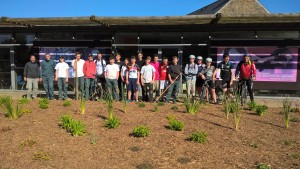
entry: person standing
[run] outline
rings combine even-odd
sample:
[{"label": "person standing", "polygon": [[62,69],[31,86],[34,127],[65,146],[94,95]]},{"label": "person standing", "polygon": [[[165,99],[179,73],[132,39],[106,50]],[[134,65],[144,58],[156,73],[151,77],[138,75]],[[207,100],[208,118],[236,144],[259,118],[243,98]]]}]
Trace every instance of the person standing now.
[{"label": "person standing", "polygon": [[160,93],[167,88],[167,87],[169,83],[167,74],[167,70],[169,66],[168,65],[168,60],[165,56],[163,59],[162,66],[161,64],[159,69],[160,79]]},{"label": "person standing", "polygon": [[234,69],[233,65],[229,60],[229,54],[227,53],[226,52],[223,56],[223,61],[218,64],[214,72],[213,77],[214,82],[216,79],[216,75],[219,69],[220,69],[220,76],[222,80],[222,84],[223,92],[232,97],[232,95],[228,92],[232,92],[233,89],[232,88],[234,77]]},{"label": "person standing", "polygon": [[198,68],[198,72],[196,80],[196,88],[199,95],[200,100],[201,99],[201,95],[202,89],[204,82],[204,81],[201,76],[201,73],[203,69],[204,69],[206,65],[203,63],[203,59],[202,56],[198,56],[197,59]]},{"label": "person standing", "polygon": [[173,103],[176,104],[177,100],[176,96],[178,91],[179,91],[180,83],[180,76],[182,73],[182,68],[179,64],[178,66],[178,56],[173,56],[173,64],[169,66],[168,71],[167,69],[168,74],[168,78],[171,85],[169,88],[168,93],[166,97],[166,102],[168,103],[170,100],[171,96],[173,96]]},{"label": "person standing", "polygon": [[54,90],[53,83],[54,79],[55,67],[56,63],[52,60],[51,59],[51,55],[48,53],[46,53],[45,56],[45,60],[41,62],[41,75],[43,83],[44,88],[46,92],[46,97],[50,100],[54,100]]},{"label": "person standing", "polygon": [[125,90],[126,80],[127,80],[126,78],[127,68],[129,61],[128,57],[127,59],[126,57],[124,60],[124,65],[122,66],[121,70],[120,74],[121,72],[120,78],[122,82],[121,86],[122,98],[120,99],[126,99],[125,96]]},{"label": "person standing", "polygon": [[[122,80],[120,76],[118,79],[118,86],[120,93],[119,91],[119,96],[120,100],[122,100],[124,93],[123,89],[124,90],[122,83]],[[115,61],[115,65],[116,63],[119,67],[119,70],[121,70],[122,66],[123,68],[124,62],[121,61],[121,54],[119,53],[117,53],[115,59],[116,59]],[[121,74],[120,75],[121,77]]]},{"label": "person standing", "polygon": [[[84,94],[84,80],[83,67],[85,62],[82,58],[81,60],[81,55],[78,51],[75,55],[75,59],[72,61],[72,65],[74,72],[75,70],[74,79],[74,83],[76,88],[78,88],[74,91],[79,93],[76,93],[75,94],[75,99],[79,99],[77,98],[78,94],[81,95],[78,97],[82,98]],[[76,77],[78,81],[78,86],[75,85],[77,85],[76,81]]]},{"label": "person standing", "polygon": [[254,100],[253,91],[252,87],[253,89],[252,81],[256,80],[256,67],[253,61],[250,60],[250,55],[246,54],[244,56],[244,60],[239,62],[239,63],[237,66],[235,74],[236,78],[239,78],[239,82],[238,89],[240,96],[241,94],[241,86],[245,80],[247,87],[250,97],[250,99],[253,103]]},{"label": "person standing", "polygon": [[30,56],[30,61],[25,64],[24,73],[23,72],[24,77],[24,81],[26,81],[27,82],[26,87],[28,89],[27,92],[27,98],[31,98],[33,99],[37,98],[38,82],[41,81],[40,74],[40,69],[38,63],[36,63],[36,57],[33,55]]},{"label": "person standing", "polygon": [[139,65],[136,64],[136,58],[137,57],[133,56],[131,58],[131,63],[127,65],[126,80],[128,96],[128,100],[129,102],[133,101],[131,99],[132,94],[134,94],[135,98],[135,101],[138,101],[138,87],[140,83],[139,84],[140,78],[140,69]]},{"label": "person standing", "polygon": [[[215,68],[215,67],[211,65],[212,61],[212,59],[210,58],[206,58],[206,64],[207,64],[206,68],[203,69],[200,74],[201,78],[205,81],[207,81],[207,84],[208,86],[213,99],[213,104],[216,104],[217,103],[216,98],[215,86],[215,82],[213,80],[213,75]],[[206,100],[208,103],[209,99],[209,94],[210,93],[206,92]],[[205,98],[200,98],[203,99]]]},{"label": "person standing", "polygon": [[195,56],[193,55],[191,55],[189,56],[190,62],[189,64],[186,64],[185,68],[185,72],[187,83],[187,94],[190,98],[190,96],[195,97],[196,82],[196,78],[198,71],[198,65],[196,65],[194,61],[195,61]]},{"label": "person standing", "polygon": [[105,68],[104,72],[106,81],[107,82],[108,92],[113,96],[116,101],[119,101],[119,93],[118,84],[119,74],[120,70],[118,65],[116,64],[115,63],[115,58],[110,56],[109,63]]},{"label": "person standing", "polygon": [[95,81],[96,69],[96,64],[93,59],[93,54],[89,54],[88,60],[86,61],[85,61],[83,70],[85,81],[85,99],[88,100],[89,100],[93,92],[94,85]]},{"label": "person standing", "polygon": [[[105,87],[105,82],[104,71],[106,64],[106,62],[104,58],[103,60],[102,54],[103,53],[99,52],[97,54],[97,59],[95,60],[96,66],[96,78],[98,83],[99,81],[102,86],[103,91],[104,90],[106,86]],[[102,90],[101,92],[103,92]]]},{"label": "person standing", "polygon": [[155,92],[156,96],[159,96],[160,90],[160,86],[159,82],[160,82],[159,72],[160,64],[158,60],[158,56],[159,55],[155,54],[154,53],[153,62],[151,62],[151,64],[155,69],[156,70],[155,73],[155,79],[153,83],[153,85]]},{"label": "person standing", "polygon": [[[143,60],[143,53],[142,52],[138,52],[138,57],[136,61],[136,64],[140,67],[138,68],[142,68],[145,64],[145,60]],[[144,102],[145,96],[145,91],[143,91],[143,89],[139,84],[138,89],[140,91],[141,91],[142,95],[142,99]],[[140,85],[141,83],[141,77],[139,77],[139,83]]]},{"label": "person standing", "polygon": [[57,81],[59,90],[58,92],[59,98],[59,100],[66,100],[68,99],[67,92],[68,83],[69,69],[69,65],[64,61],[64,57],[60,55],[59,62],[55,67],[56,73],[55,77],[55,81]]},{"label": "person standing", "polygon": [[151,58],[149,55],[146,59],[145,65],[142,67],[141,72],[141,84],[143,89],[145,93],[145,100],[143,101],[149,102],[147,101],[152,102],[153,100],[153,85],[155,81],[156,70],[155,70],[154,66],[150,64],[151,60]]}]

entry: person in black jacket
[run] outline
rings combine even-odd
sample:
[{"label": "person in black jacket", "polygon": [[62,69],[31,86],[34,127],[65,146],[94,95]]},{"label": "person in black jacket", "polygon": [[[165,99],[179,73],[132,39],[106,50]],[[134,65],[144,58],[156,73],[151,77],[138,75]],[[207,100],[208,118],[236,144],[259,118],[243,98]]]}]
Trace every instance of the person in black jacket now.
[{"label": "person in black jacket", "polygon": [[31,98],[33,99],[37,97],[38,83],[40,80],[41,82],[40,74],[40,70],[39,66],[36,62],[36,57],[33,55],[30,56],[30,61],[25,64],[24,73],[24,81],[26,81],[27,82],[26,87],[28,89],[27,94],[27,98]]}]

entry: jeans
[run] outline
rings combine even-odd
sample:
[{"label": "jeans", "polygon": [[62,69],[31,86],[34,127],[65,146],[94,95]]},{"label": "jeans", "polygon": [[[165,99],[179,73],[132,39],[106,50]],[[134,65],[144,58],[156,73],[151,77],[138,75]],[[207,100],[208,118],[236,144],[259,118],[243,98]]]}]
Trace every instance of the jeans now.
[{"label": "jeans", "polygon": [[38,78],[27,78],[27,82],[26,87],[28,89],[27,94],[27,98],[31,98],[31,94],[32,96],[32,98],[36,98],[37,97],[38,83]]},{"label": "jeans", "polygon": [[[84,77],[78,77],[78,95],[80,98],[84,97]],[[76,88],[77,87],[76,84],[76,78],[74,78],[74,87]],[[75,91],[75,97],[76,97],[76,89]],[[75,98],[75,99],[79,99],[77,98]]]},{"label": "jeans", "polygon": [[175,102],[177,101],[176,97],[177,93],[179,90],[180,85],[180,81],[174,81],[173,85],[172,83],[168,90],[168,93],[166,97],[166,102],[170,102],[169,101],[172,95],[174,97],[173,101]]},{"label": "jeans", "polygon": [[116,79],[106,79],[108,91],[111,95],[112,94],[113,97],[114,95],[114,99],[117,101],[119,101],[119,93],[118,84],[118,80]]},{"label": "jeans", "polygon": [[[67,99],[68,98],[67,94],[67,90],[68,84],[66,81],[66,78],[60,78],[59,76],[58,81],[58,85],[59,91],[58,89],[59,100],[64,99]],[[62,97],[63,95],[63,98]]]},{"label": "jeans", "polygon": [[85,78],[85,99],[88,100],[89,100],[92,95],[94,87],[95,81],[95,79],[93,78]]},{"label": "jeans", "polygon": [[187,82],[187,90],[188,96],[195,96],[196,86],[196,79],[188,79]]},{"label": "jeans", "polygon": [[143,85],[142,87],[145,92],[144,95],[145,93],[145,100],[143,101],[147,101],[152,102],[153,100],[153,87],[154,85],[150,83],[144,83],[144,87]]},{"label": "jeans", "polygon": [[46,96],[49,100],[53,100],[54,98],[54,90],[53,83],[54,79],[53,76],[43,76],[42,79],[43,81],[43,85],[46,92]]}]

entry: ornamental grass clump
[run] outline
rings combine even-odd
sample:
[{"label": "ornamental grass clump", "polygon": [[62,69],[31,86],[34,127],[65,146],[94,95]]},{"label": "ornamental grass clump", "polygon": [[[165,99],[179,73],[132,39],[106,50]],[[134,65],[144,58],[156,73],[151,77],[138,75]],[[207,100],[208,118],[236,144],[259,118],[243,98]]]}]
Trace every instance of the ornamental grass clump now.
[{"label": "ornamental grass clump", "polygon": [[60,118],[61,123],[60,126],[68,132],[72,134],[72,135],[76,137],[79,136],[84,135],[82,134],[86,133],[85,124],[84,124],[80,121],[74,120],[71,116],[67,115],[62,115]]},{"label": "ornamental grass clump", "polygon": [[286,128],[289,128],[290,115],[292,102],[287,98],[283,101],[283,110],[285,125]]},{"label": "ornamental grass clump", "polygon": [[178,131],[182,131],[184,128],[184,123],[178,120],[176,120],[176,119],[173,115],[169,115],[167,118],[169,121],[169,127],[171,130]]},{"label": "ornamental grass clump", "polygon": [[42,109],[48,109],[49,107],[49,100],[46,98],[42,98],[44,99],[40,99],[39,102],[39,107]]},{"label": "ornamental grass clump", "polygon": [[240,102],[240,98],[239,100],[240,96],[237,94],[236,93],[235,98],[231,103],[231,109],[233,113],[233,116],[235,128],[237,131],[238,129],[241,118],[242,114]]},{"label": "ornamental grass clump", "polygon": [[199,109],[200,103],[198,100],[192,99],[188,97],[187,97],[184,102],[184,105],[186,109],[186,112],[193,115],[194,114],[198,113]]},{"label": "ornamental grass clump", "polygon": [[0,106],[3,111],[4,111],[4,115],[9,118],[12,119],[16,119],[22,116],[23,112],[21,108],[21,106],[19,106],[19,103],[15,103],[14,105],[12,98],[7,96],[4,96],[0,98]]},{"label": "ornamental grass clump", "polygon": [[264,105],[257,105],[256,107],[256,111],[257,115],[262,116],[266,114],[268,109],[268,106]]},{"label": "ornamental grass clump", "polygon": [[132,136],[137,137],[147,137],[149,135],[150,131],[150,130],[147,126],[141,125],[137,126],[133,129],[133,130],[131,134]]},{"label": "ornamental grass clump", "polygon": [[158,104],[154,104],[153,106],[153,110],[154,112],[158,112]]},{"label": "ornamental grass clump", "polygon": [[81,98],[83,99],[80,99],[80,103],[79,108],[80,110],[80,114],[85,114],[86,107],[86,103],[87,103],[85,99]]},{"label": "ornamental grass clump", "polygon": [[255,111],[257,106],[258,106],[256,102],[255,101],[251,101],[249,102],[248,103],[248,107],[251,111]]},{"label": "ornamental grass clump", "polygon": [[29,99],[27,98],[22,98],[19,100],[19,104],[24,104],[25,105],[29,103]]},{"label": "ornamental grass clump", "polygon": [[191,141],[197,142],[202,144],[206,143],[206,141],[208,136],[209,135],[205,132],[197,131],[199,132],[194,133],[193,132],[189,138],[190,142]]},{"label": "ornamental grass clump", "polygon": [[229,115],[231,110],[231,105],[230,101],[227,100],[225,94],[223,97],[222,103],[223,101],[222,106],[223,104],[223,109],[225,114],[225,118],[228,119],[229,119]]},{"label": "ornamental grass clump", "polygon": [[66,100],[63,102],[63,106],[66,107],[70,107],[71,105],[71,101],[70,100]]}]

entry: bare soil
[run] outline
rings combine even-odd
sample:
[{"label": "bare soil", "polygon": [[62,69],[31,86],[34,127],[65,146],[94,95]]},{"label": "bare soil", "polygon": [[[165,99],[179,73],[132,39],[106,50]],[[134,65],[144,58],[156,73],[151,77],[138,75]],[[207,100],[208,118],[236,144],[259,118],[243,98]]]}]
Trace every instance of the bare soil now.
[{"label": "bare soil", "polygon": [[[158,107],[158,112],[153,112],[153,103],[145,103],[147,107],[139,107],[137,103],[128,103],[127,113],[123,113],[123,104],[119,102],[114,104],[114,112],[121,122],[120,128],[110,129],[103,127],[108,114],[106,105],[102,102],[88,102],[85,115],[78,114],[79,101],[71,101],[71,107],[64,107],[62,101],[50,101],[50,109],[43,110],[38,107],[38,100],[33,100],[22,108],[32,110],[32,113],[28,113],[16,120],[11,120],[1,114],[0,119],[0,168],[124,168],[128,169],[133,168],[203,168],[230,169],[234,168],[255,169],[259,163],[271,164],[271,168],[300,168],[300,123],[290,121],[290,129],[285,129],[283,115],[280,108],[270,108],[266,116],[259,116],[248,110],[243,110],[239,130],[235,130],[232,114],[226,119],[222,110],[222,105],[213,105],[207,104],[201,107],[199,113],[192,115],[185,113],[185,109],[182,104],[177,104],[179,110],[172,110],[173,103]],[[64,114],[70,114],[75,120],[80,120],[86,124],[87,132],[84,136],[73,137],[59,126],[59,117]],[[173,131],[168,128],[168,121],[166,117],[171,114],[185,123],[184,131]],[[145,138],[136,138],[129,135],[136,125],[147,125],[150,129],[150,135]],[[203,131],[208,134],[207,142],[203,144],[192,142],[187,139],[192,132]],[[300,113],[292,113],[291,116],[300,118]],[[91,143],[92,137],[97,139],[96,145]]]}]

